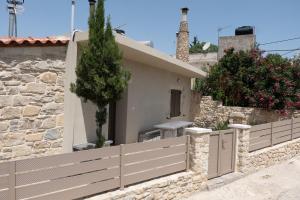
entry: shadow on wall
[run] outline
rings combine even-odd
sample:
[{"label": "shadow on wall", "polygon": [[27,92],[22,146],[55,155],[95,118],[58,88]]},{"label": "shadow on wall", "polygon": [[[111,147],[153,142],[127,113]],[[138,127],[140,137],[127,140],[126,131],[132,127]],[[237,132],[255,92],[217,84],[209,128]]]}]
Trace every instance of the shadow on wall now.
[{"label": "shadow on wall", "polygon": [[[97,109],[96,105],[89,101],[85,103],[83,99],[81,99],[81,103],[83,115],[83,117],[85,129],[86,138],[87,142],[91,143],[95,143],[97,141],[96,128],[95,114]],[[85,133],[80,133],[83,134]]]}]

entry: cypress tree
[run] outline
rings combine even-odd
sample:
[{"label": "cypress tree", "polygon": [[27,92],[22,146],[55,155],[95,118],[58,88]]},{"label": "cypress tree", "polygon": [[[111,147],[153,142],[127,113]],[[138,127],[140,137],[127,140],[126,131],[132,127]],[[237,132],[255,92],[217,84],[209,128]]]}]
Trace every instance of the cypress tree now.
[{"label": "cypress tree", "polygon": [[105,26],[104,5],[104,0],[98,0],[96,8],[91,10],[89,20],[89,38],[87,46],[84,46],[79,62],[76,68],[76,73],[77,77],[76,82],[71,84],[71,91],[75,93],[85,101],[89,100],[97,106],[96,117],[97,130],[96,131],[98,138],[96,145],[98,148],[103,146],[105,139],[102,133],[102,126],[106,123],[107,115],[107,111],[106,107],[111,103],[115,102],[121,98],[121,95],[127,86],[128,81],[130,77],[130,74],[122,68],[121,63],[122,59],[122,55],[115,41],[109,17]]}]

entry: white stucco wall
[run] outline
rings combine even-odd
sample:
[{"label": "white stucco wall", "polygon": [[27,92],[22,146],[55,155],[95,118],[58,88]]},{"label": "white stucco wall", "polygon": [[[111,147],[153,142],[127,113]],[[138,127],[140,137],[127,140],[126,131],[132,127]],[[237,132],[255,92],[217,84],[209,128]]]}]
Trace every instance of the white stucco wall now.
[{"label": "white stucco wall", "polygon": [[[147,66],[141,63],[125,60],[124,63],[125,67],[131,72],[131,79],[128,86],[127,118],[126,137],[126,143],[130,143],[137,142],[138,136],[138,132],[147,129],[151,128],[155,125],[164,122],[172,120],[189,120],[190,99],[191,97],[190,82],[191,84],[190,78],[164,70],[151,66]],[[177,89],[182,91],[181,100],[181,110],[182,116],[170,119],[169,120],[170,112],[170,107],[171,89]]]}]

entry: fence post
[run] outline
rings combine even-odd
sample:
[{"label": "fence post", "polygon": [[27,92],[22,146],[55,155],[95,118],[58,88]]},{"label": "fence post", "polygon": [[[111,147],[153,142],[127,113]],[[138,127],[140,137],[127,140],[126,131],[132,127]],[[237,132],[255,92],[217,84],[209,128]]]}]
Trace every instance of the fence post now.
[{"label": "fence post", "polygon": [[187,154],[186,161],[186,170],[188,171],[190,167],[189,162],[190,164],[190,135],[185,136],[187,137],[187,145],[186,143],[187,147],[187,151],[186,149]]},{"label": "fence post", "polygon": [[295,139],[293,137],[293,128],[294,118],[292,116],[291,121],[291,140]]},{"label": "fence post", "polygon": [[273,122],[271,122],[271,148],[273,145]]},{"label": "fence post", "polygon": [[15,176],[16,168],[16,161],[13,161],[9,163],[9,192],[10,200],[16,200],[16,193],[15,189],[16,181],[16,174]]},{"label": "fence post", "polygon": [[121,144],[120,147],[120,189],[123,190],[124,188],[124,144]]},{"label": "fence post", "polygon": [[248,157],[249,159],[250,143],[250,131],[251,127],[250,125],[240,124],[231,124],[230,123],[229,128],[233,128],[236,134],[237,139],[236,142],[236,151],[234,167],[234,171],[238,172],[247,173],[248,169],[249,162]]}]

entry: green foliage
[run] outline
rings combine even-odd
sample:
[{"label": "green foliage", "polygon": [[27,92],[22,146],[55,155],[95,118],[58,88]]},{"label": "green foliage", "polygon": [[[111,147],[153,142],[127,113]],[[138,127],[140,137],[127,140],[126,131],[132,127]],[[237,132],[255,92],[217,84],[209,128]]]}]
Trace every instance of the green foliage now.
[{"label": "green foliage", "polygon": [[216,100],[221,100],[225,105],[234,106],[247,106],[278,110],[284,111],[288,109],[300,108],[300,66],[292,63],[287,59],[275,54],[270,54],[265,57],[263,57],[259,51],[255,50],[248,52],[244,52],[242,51],[235,53],[233,49],[229,49],[224,57],[220,60],[218,64],[212,67],[207,79],[200,81],[198,79],[195,90],[202,92],[205,95],[211,95]]},{"label": "green foliage", "polygon": [[196,53],[205,53],[214,52],[218,52],[218,46],[213,44],[211,44],[209,48],[207,50],[203,50],[203,46],[205,45],[205,42],[200,42],[195,35],[193,42],[190,45],[189,51],[191,54]]},{"label": "green foliage", "polygon": [[229,126],[229,122],[227,121],[223,122],[221,122],[217,123],[215,127],[214,126],[213,130],[224,130],[229,129],[228,124]]},{"label": "green foliage", "polygon": [[105,27],[104,6],[104,0],[98,0],[96,10],[91,10],[89,21],[89,36],[88,45],[83,47],[83,51],[81,55],[79,63],[76,68],[76,73],[77,77],[76,82],[71,84],[71,91],[75,93],[85,101],[89,100],[98,106],[98,110],[96,111],[97,133],[98,139],[97,147],[102,147],[105,139],[102,135],[102,125],[105,124],[107,116],[107,112],[106,108],[108,104],[116,101],[120,99],[122,93],[127,86],[127,83],[130,77],[129,73],[123,69],[121,65],[122,55],[116,43],[112,32],[112,28],[110,22],[110,18],[108,18]]}]

